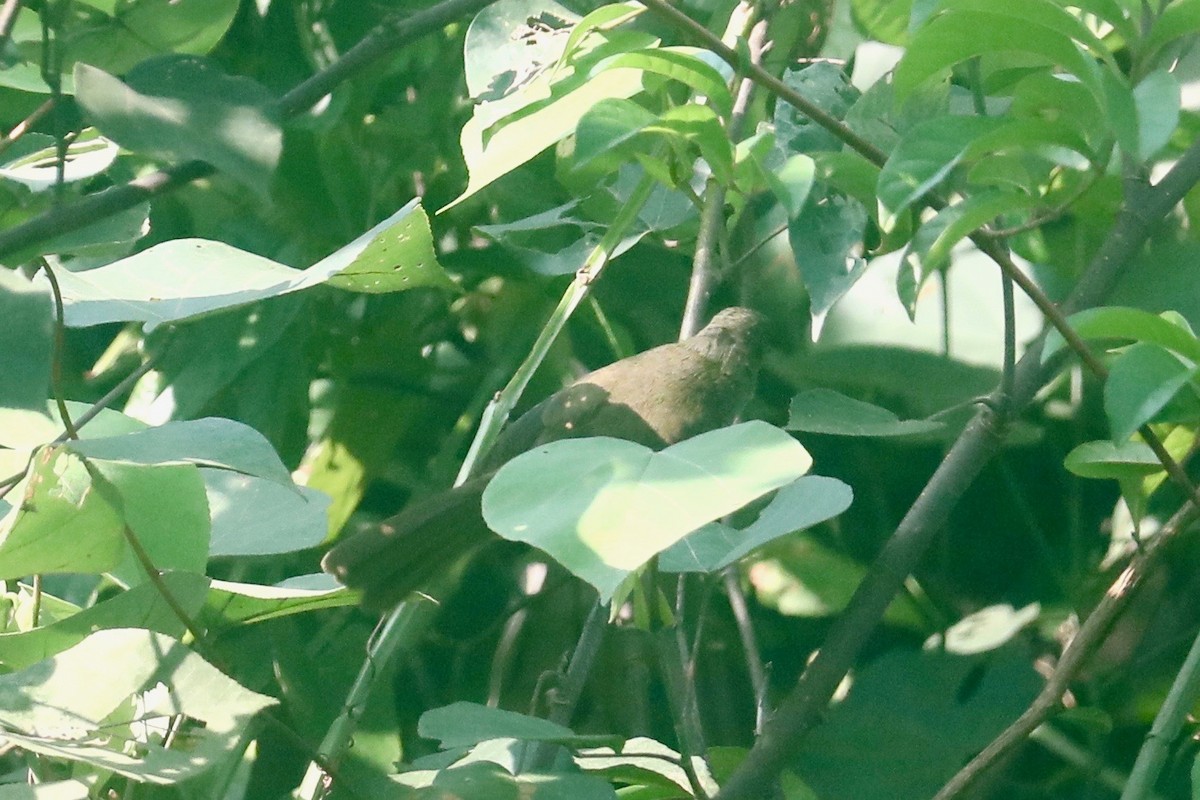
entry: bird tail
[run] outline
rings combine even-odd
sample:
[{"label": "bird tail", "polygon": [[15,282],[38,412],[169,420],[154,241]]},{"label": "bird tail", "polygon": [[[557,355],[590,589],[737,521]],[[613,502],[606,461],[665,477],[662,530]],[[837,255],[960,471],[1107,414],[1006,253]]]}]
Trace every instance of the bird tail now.
[{"label": "bird tail", "polygon": [[489,531],[482,519],[481,500],[487,477],[470,480],[461,486],[410,503],[401,512],[372,528],[345,538],[328,551],[321,562],[322,568],[347,586],[363,592],[362,606],[372,610],[385,610],[402,601],[412,592],[427,588],[452,569],[464,558],[489,539]]}]

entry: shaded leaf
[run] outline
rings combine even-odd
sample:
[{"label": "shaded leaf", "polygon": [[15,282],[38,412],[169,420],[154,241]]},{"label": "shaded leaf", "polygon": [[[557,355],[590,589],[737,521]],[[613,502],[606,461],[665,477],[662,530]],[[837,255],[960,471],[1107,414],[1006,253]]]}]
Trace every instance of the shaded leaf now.
[{"label": "shaded leaf", "polygon": [[272,98],[265,89],[247,78],[225,76],[209,61],[195,57],[171,55],[143,62],[127,76],[128,84],[101,70],[81,63],[75,70],[76,99],[102,133],[130,150],[172,160],[202,160],[266,195],[282,150],[282,131],[270,105]]},{"label": "shaded leaf", "polygon": [[854,495],[851,488],[839,480],[821,476],[804,476],[781,489],[752,524],[739,531],[718,521],[702,527],[663,552],[660,557],[659,570],[666,572],[713,572],[732,564],[766,544],[788,534],[811,527],[840,514],[850,506]]},{"label": "shaded leaf", "polygon": [[835,435],[876,437],[920,434],[938,430],[943,427],[942,423],[930,420],[902,420],[886,409],[848,397],[832,390],[818,388],[798,393],[791,401],[787,429]]},{"label": "shaded leaf", "polygon": [[484,519],[504,537],[538,546],[599,590],[603,598],[611,595],[628,574],[690,532],[795,479],[806,471],[812,462],[804,448],[785,433],[762,422],[749,422],[703,434],[657,452],[630,441],[600,437],[559,441],[535,449],[508,462],[490,482],[483,496]]}]

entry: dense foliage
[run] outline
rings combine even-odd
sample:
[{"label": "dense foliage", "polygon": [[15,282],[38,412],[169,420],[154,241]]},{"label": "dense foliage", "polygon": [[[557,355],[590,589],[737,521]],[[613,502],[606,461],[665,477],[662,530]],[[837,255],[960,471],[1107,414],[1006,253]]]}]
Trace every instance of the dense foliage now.
[{"label": "dense foliage", "polygon": [[[1200,684],[1193,455],[1200,423],[1199,175],[1200,2],[1111,0],[745,1],[450,0],[417,8],[401,0],[7,0],[0,10],[0,578],[7,581],[0,632],[0,798],[286,797],[649,798],[1197,797],[1190,713]],[[327,546],[465,478],[506,421],[587,371],[691,333],[726,305],[756,308],[766,320],[768,351],[744,421],[662,452],[600,438],[509,464],[496,480],[507,497],[550,496],[533,522],[483,501],[486,520],[518,543],[498,539],[380,620],[318,567]],[[581,533],[586,514],[619,522],[600,538]]]}]

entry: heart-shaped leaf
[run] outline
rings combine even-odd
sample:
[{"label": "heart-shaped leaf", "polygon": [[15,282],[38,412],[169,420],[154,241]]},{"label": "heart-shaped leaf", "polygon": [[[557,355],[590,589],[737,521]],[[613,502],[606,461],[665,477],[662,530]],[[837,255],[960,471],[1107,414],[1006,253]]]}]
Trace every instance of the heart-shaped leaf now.
[{"label": "heart-shaped leaf", "polygon": [[608,598],[629,573],[692,531],[741,507],[746,503],[799,477],[812,465],[807,451],[786,432],[762,422],[749,422],[703,434],[657,452],[636,443],[604,437],[562,440],[531,451],[510,461],[489,484],[483,495],[483,516],[491,528],[507,539],[528,542],[546,551],[568,569],[597,588],[603,598]]}]

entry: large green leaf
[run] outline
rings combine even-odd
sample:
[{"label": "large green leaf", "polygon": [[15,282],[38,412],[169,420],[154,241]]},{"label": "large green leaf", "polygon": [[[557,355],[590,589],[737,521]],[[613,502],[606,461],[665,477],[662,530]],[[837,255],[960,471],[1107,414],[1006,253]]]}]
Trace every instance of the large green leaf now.
[{"label": "large green leaf", "polygon": [[328,282],[353,291],[379,292],[431,287],[454,287],[434,258],[428,222],[416,199],[365,233],[307,269],[297,270],[221,242],[196,239],[170,240],[103,267],[79,273],[59,271],[68,326],[83,327],[114,321],[141,320],[153,327],[163,323],[187,319],[305,289]]},{"label": "large green leaf", "polygon": [[75,71],[76,99],[98,129],[127,149],[168,160],[203,160],[265,195],[282,151],[282,131],[271,107],[271,96],[265,89],[247,78],[226,76],[212,63],[197,57],[171,55],[144,62],[127,76],[128,84],[98,68],[80,64]]},{"label": "large green leaf", "polygon": [[688,104],[671,109],[660,115],[654,115],[632,101],[615,98],[600,101],[579,120],[573,167],[574,172],[595,181],[646,151],[649,146],[642,141],[649,136],[661,139],[689,164],[692,159],[691,146],[697,148],[715,175],[728,184],[732,181],[733,151],[719,119],[714,111],[706,106]]},{"label": "large green leaf", "polygon": [[630,441],[602,437],[559,441],[523,454],[505,465],[487,487],[483,497],[483,514],[490,527],[506,538],[527,542],[546,551],[571,571],[597,588],[602,597],[609,597],[629,573],[694,530],[799,477],[812,463],[805,449],[783,431],[761,422],[749,422],[703,434],[657,452]]},{"label": "large green leaf", "polygon": [[[1193,412],[1200,411],[1200,402],[1194,390],[1181,391],[1197,373],[1197,367],[1184,364],[1177,356],[1155,344],[1139,342],[1123,352],[1111,365],[1104,389],[1104,405],[1111,429],[1112,438],[1116,442],[1124,441],[1142,425],[1152,421],[1177,397]],[[1193,422],[1200,414],[1187,414]]]},{"label": "large green leaf", "polygon": [[[116,158],[120,148],[115,143],[99,135],[93,127],[80,133],[67,147],[63,159],[63,183],[80,181],[104,172]],[[52,142],[48,146],[34,152],[6,162],[0,165],[0,177],[19,183],[34,191],[42,191],[56,185],[58,178],[58,167],[59,157],[57,145]]]},{"label": "large green leaf", "polygon": [[833,709],[792,766],[820,797],[869,797],[908,798],[929,797],[970,758],[1018,715],[1036,694],[1042,683],[1025,653],[1008,651],[992,654],[988,660],[950,655],[941,651],[893,648],[859,671],[850,695]]},{"label": "large green leaf", "polygon": [[490,739],[510,738],[528,741],[568,742],[576,738],[573,731],[551,721],[497,708],[492,708],[469,702],[461,701],[450,705],[430,710],[421,715],[418,725],[418,734],[425,738],[439,740],[442,749],[474,745]]},{"label": "large green leaf", "polygon": [[1118,443],[1110,441],[1091,441],[1077,446],[1066,457],[1064,465],[1070,472],[1081,477],[1127,479],[1140,478],[1163,470],[1162,466],[1149,446],[1139,441],[1125,441]]},{"label": "large green leaf", "polygon": [[293,486],[290,474],[269,442],[256,430],[236,421],[218,418],[172,422],[129,434],[72,442],[71,449],[87,458],[132,464],[189,464],[219,468],[267,479],[289,487]]},{"label": "large green leaf", "polygon": [[[1200,342],[1184,318],[1171,314],[1157,314],[1138,308],[1115,306],[1105,306],[1086,310],[1072,315],[1068,320],[1077,334],[1085,340],[1097,340],[1108,339],[1152,343],[1181,355],[1195,363],[1200,363]],[[1048,335],[1043,352],[1043,360],[1047,359],[1062,349],[1066,345],[1061,335],[1055,330]]]},{"label": "large green leaf", "polygon": [[52,346],[53,308],[47,287],[35,285],[16,273],[0,268],[0,318],[5,322],[0,327],[0,375],[4,376],[0,383],[0,408],[23,409],[45,414],[47,397],[49,393]]},{"label": "large green leaf", "polygon": [[461,133],[461,149],[470,174],[466,189],[442,211],[454,206],[574,132],[579,119],[600,99],[629,97],[642,90],[642,71],[631,68],[610,69],[591,78],[586,72],[604,57],[652,45],[658,40],[639,32],[590,30],[584,40],[575,44],[577,52],[568,68],[560,63],[570,36],[552,35],[579,22],[579,17],[558,4],[525,0],[500,0],[477,15],[468,32],[465,47],[468,89],[479,101]]},{"label": "large green leaf", "polygon": [[[950,10],[935,16],[915,33],[893,76],[897,98],[902,102],[927,80],[972,57],[1001,52],[1019,52],[1040,58],[1047,64],[1062,66],[1082,81],[1098,98],[1104,96],[1100,84],[1100,69],[1075,41],[1085,41],[1091,45],[1096,38],[1078,20],[1049,0],[1023,0],[1019,3],[989,4],[984,7]],[[1021,9],[1033,12],[1032,16],[1020,16]]]},{"label": "large green leaf", "polygon": [[797,217],[790,220],[788,226],[789,242],[810,298],[813,338],[819,337],[826,316],[835,303],[850,290],[862,275],[866,265],[865,260],[856,254],[867,220],[867,212],[856,200],[835,195],[824,197],[814,193],[809,195],[807,204]]},{"label": "large green leaf", "polygon": [[[196,467],[190,464],[162,465],[146,465],[97,460],[92,462],[94,470],[111,484],[120,497],[121,508],[125,521],[156,568],[160,570],[177,570],[203,574],[207,563],[211,525],[204,484]],[[148,580],[146,569],[128,547],[122,562],[106,572],[126,586],[136,586]]]},{"label": "large green leaf", "polygon": [[803,391],[792,398],[787,429],[843,436],[878,437],[917,435],[939,430],[944,427],[942,423],[931,420],[902,420],[885,408],[848,397],[833,390],[819,388]]},{"label": "large green leaf", "polygon": [[[118,3],[114,0],[92,1],[66,5],[62,28],[70,33],[57,40],[63,60],[63,92],[72,93],[71,70],[76,63],[87,64],[114,74],[127,73],[141,62],[164,53],[205,54],[212,50],[229,29],[239,7],[237,0],[130,0]],[[48,95],[50,89],[41,78],[42,31],[37,8],[20,7],[11,40],[25,61],[8,70],[0,69],[0,85]]]},{"label": "large green leaf", "polygon": [[918,125],[908,131],[886,162],[879,177],[877,190],[880,209],[880,225],[888,231],[896,224],[897,218],[938,186],[965,157],[978,138],[999,128],[1004,122],[996,119],[970,116],[947,116]]},{"label": "large green leaf", "polygon": [[348,591],[325,573],[290,580],[279,586],[269,586],[214,580],[204,606],[203,617],[206,627],[211,630],[235,627],[325,608],[334,608],[357,605],[359,600],[357,593]]},{"label": "large green leaf", "polygon": [[[245,689],[179,643],[163,635],[140,629],[115,629],[96,632],[78,644],[46,660],[0,678],[0,719],[7,741],[34,752],[82,762],[141,781],[170,785],[204,772],[234,752],[255,714],[276,702],[272,699]],[[176,737],[170,750],[157,741],[152,733],[176,713],[204,723],[186,725],[186,735]],[[126,740],[137,744],[136,754],[125,751]]]},{"label": "large green leaf", "polygon": [[[0,661],[9,671],[24,668],[50,657],[82,641],[95,631],[103,629],[137,627],[176,637],[184,635],[185,629],[176,611],[163,597],[157,586],[145,583],[63,618],[30,630],[0,634]],[[209,579],[202,575],[193,573],[169,572],[161,577],[175,603],[187,613],[194,616],[203,605],[208,592]],[[31,597],[22,596],[21,603],[33,603]]]},{"label": "large green leaf", "polygon": [[976,191],[958,203],[942,208],[933,218],[923,222],[904,251],[900,269],[897,274],[897,292],[911,319],[915,316],[916,306],[920,291],[929,276],[949,265],[953,248],[962,240],[984,225],[1005,214],[1026,210],[1034,206],[1037,201],[1024,194],[996,189]]},{"label": "large green leaf", "polygon": [[328,534],[327,511],[331,498],[323,492],[305,487],[288,487],[274,481],[225,470],[202,469],[201,474],[207,490],[212,519],[211,545],[208,554],[215,556],[265,555],[298,551],[317,546]]},{"label": "large green leaf", "polygon": [[766,544],[781,537],[819,524],[845,511],[853,500],[853,493],[849,486],[836,479],[820,476],[804,476],[782,488],[752,524],[739,531],[718,521],[702,527],[663,552],[658,567],[665,572],[712,572],[730,565]]},{"label": "large green leaf", "polygon": [[20,501],[0,523],[0,579],[11,579],[33,574],[72,572],[96,573],[110,569],[118,563],[124,548],[124,521],[115,493],[98,488],[82,459],[64,446],[41,449],[36,455]]}]

